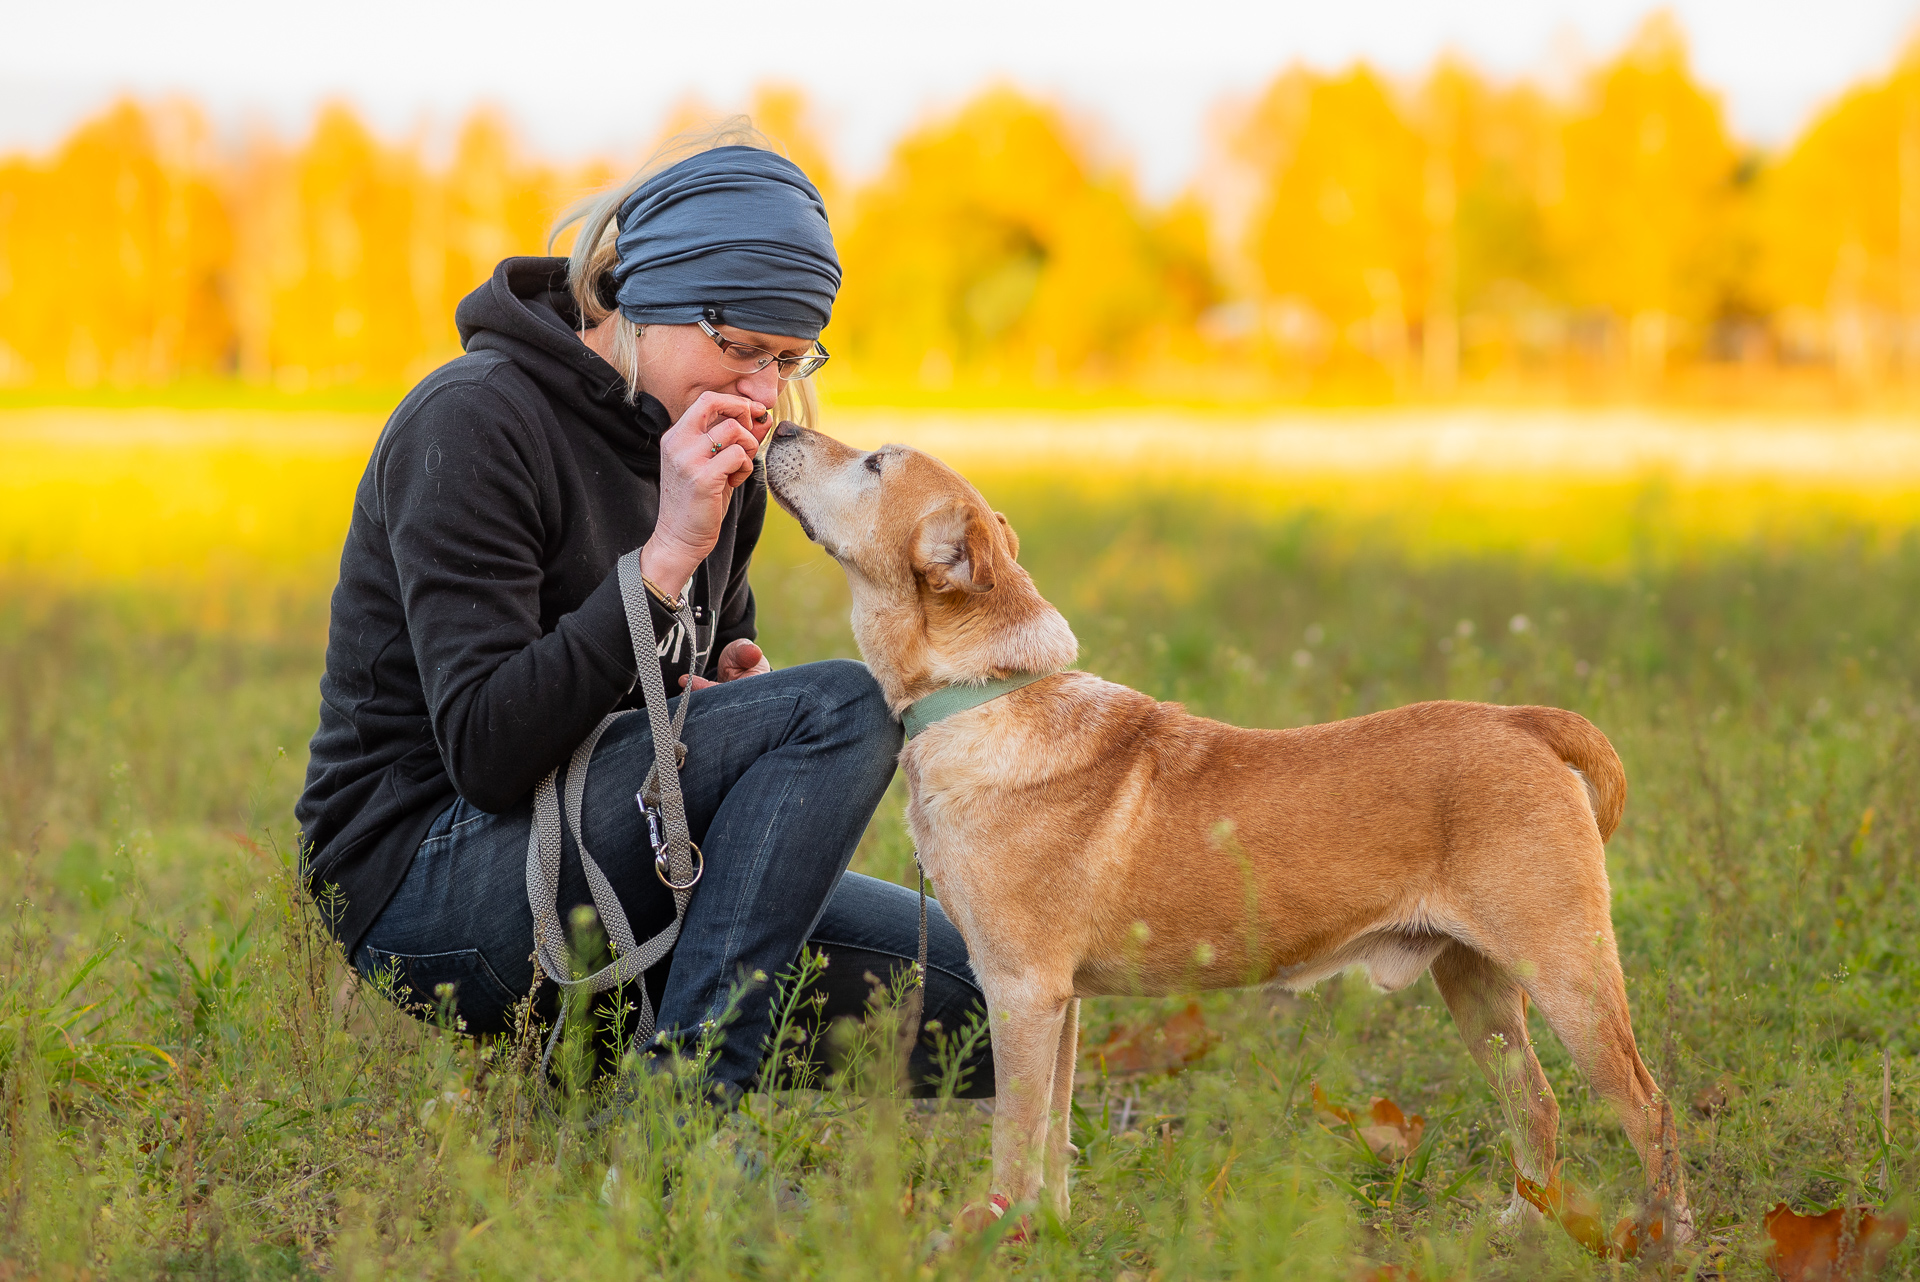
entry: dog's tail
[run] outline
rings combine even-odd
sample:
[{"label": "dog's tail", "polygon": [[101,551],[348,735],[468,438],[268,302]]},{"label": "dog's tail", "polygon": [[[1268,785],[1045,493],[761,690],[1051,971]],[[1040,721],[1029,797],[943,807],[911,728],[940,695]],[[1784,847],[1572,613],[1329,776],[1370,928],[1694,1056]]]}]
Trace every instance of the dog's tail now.
[{"label": "dog's tail", "polygon": [[1533,733],[1567,764],[1579,772],[1585,781],[1603,843],[1613,835],[1622,818],[1627,792],[1627,783],[1623,767],[1609,739],[1585,718],[1563,709],[1541,706],[1519,706],[1504,709],[1512,723]]}]

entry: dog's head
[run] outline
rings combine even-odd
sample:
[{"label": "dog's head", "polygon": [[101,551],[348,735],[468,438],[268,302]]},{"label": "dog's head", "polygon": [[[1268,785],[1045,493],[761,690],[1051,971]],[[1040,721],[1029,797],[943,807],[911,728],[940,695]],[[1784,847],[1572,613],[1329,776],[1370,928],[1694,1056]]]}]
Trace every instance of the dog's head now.
[{"label": "dog's head", "polygon": [[1043,600],[1017,561],[1018,540],[1008,522],[959,474],[931,456],[898,444],[863,452],[787,421],[773,431],[765,453],[770,494],[845,569],[854,596],[854,633],[867,662],[897,708],[942,684],[984,680],[1014,672],[1058,670],[1073,662],[1078,647],[1062,616]]}]

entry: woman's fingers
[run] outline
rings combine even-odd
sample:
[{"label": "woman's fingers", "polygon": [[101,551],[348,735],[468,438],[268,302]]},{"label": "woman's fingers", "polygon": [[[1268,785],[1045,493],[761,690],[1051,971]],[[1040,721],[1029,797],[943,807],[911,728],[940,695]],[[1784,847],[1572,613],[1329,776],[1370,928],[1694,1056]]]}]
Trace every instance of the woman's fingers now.
[{"label": "woman's fingers", "polygon": [[[747,398],[708,391],[702,394],[683,417],[682,422],[694,421],[705,432],[724,444],[731,440],[737,440],[751,453],[772,428],[772,418],[769,407]],[[720,433],[723,426],[728,435],[724,440]]]},{"label": "woman's fingers", "polygon": [[750,477],[760,441],[754,435],[730,420],[706,433],[712,465],[726,477],[729,487],[736,487]]},{"label": "woman's fingers", "polygon": [[[773,423],[768,407],[746,398],[709,392],[702,394],[663,441],[663,452],[669,452],[684,470],[716,480],[725,477],[729,491],[751,477],[753,460]],[[717,466],[701,466],[709,460]]]},{"label": "woman's fingers", "polygon": [[682,689],[700,690],[721,683],[770,672],[770,662],[757,644],[747,638],[738,638],[723,649],[716,664],[716,679],[682,676],[679,681]]},{"label": "woman's fingers", "polygon": [[754,456],[773,423],[767,406],[744,397],[706,391],[660,439],[660,501],[655,531],[643,553],[674,583],[662,585],[677,588],[716,544],[731,492],[751,477]]},{"label": "woman's fingers", "polygon": [[761,438],[731,418],[725,418],[708,427],[702,435],[710,453],[717,455],[729,447],[738,447],[750,457],[757,451]]},{"label": "woman's fingers", "polygon": [[750,639],[740,638],[728,644],[719,656],[718,669],[722,682],[771,671],[770,664],[761,648]]}]

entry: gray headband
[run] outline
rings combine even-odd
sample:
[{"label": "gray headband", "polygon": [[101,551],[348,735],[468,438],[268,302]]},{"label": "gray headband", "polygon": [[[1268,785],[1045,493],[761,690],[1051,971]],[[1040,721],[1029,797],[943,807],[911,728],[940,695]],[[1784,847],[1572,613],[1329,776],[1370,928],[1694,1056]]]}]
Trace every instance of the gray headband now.
[{"label": "gray headband", "polygon": [[716,307],[721,321],[744,329],[807,340],[815,339],[828,322],[842,276],[820,194],[797,166],[772,151],[730,145],[693,155],[645,181],[620,207],[614,282],[621,313],[635,323],[692,324]]}]

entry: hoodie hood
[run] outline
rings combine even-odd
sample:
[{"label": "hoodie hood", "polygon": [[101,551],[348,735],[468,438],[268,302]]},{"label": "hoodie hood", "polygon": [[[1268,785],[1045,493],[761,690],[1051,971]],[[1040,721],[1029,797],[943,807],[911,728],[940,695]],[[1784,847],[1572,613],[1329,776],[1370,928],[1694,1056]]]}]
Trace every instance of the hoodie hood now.
[{"label": "hoodie hood", "polygon": [[569,260],[559,257],[515,257],[500,262],[489,279],[465,297],[456,308],[455,322],[463,347],[470,352],[488,350],[502,354],[527,373],[557,407],[563,407],[603,437],[629,468],[649,476],[658,473],[658,437],[671,426],[664,405],[644,392],[633,405],[626,401],[626,385],[619,372],[577,337],[578,312],[567,283]]}]

